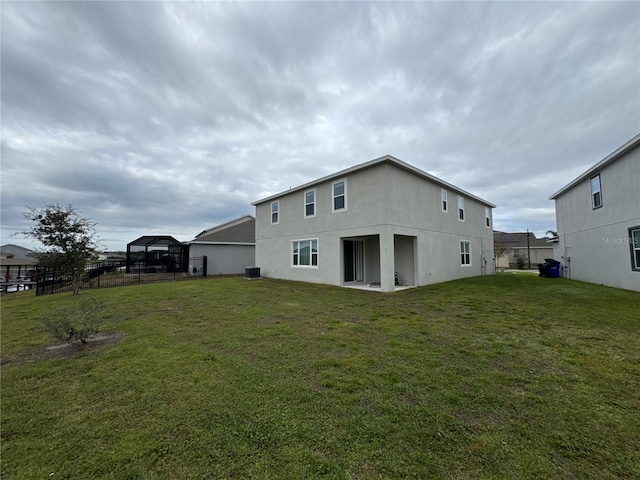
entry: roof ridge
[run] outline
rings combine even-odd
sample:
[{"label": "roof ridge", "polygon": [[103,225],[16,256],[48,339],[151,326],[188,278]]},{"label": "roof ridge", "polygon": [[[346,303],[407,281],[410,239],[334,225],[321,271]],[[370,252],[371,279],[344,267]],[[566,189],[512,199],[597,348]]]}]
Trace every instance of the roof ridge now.
[{"label": "roof ridge", "polygon": [[468,197],[492,208],[497,207],[494,204],[443,180],[395,157],[388,154],[363,163],[357,164],[351,167],[289,189],[253,202],[254,206],[279,197],[305,189],[311,186],[315,185],[359,171],[383,163],[389,163],[394,165],[399,168],[406,170],[420,177],[422,177],[436,184]]},{"label": "roof ridge", "polygon": [[197,239],[224,229],[233,226],[234,223],[239,224],[250,220],[255,218],[251,215],[247,214],[242,216],[224,223],[220,224],[209,229],[204,230],[195,236],[195,239]]}]

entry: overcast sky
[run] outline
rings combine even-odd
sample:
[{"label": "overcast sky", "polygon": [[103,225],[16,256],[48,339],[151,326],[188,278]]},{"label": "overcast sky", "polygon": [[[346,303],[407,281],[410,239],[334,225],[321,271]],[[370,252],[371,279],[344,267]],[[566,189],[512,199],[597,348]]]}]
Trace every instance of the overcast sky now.
[{"label": "overcast sky", "polygon": [[533,231],[539,236],[556,226],[551,194],[640,132],[640,2],[559,2],[352,3],[6,2],[1,3],[1,95],[2,99],[1,242],[32,246],[32,242],[9,235],[30,227],[21,214],[28,208],[70,203],[97,224],[98,235],[105,249],[120,250],[141,235],[163,234],[187,241],[203,230],[246,214],[254,214],[253,201],[388,153],[495,204],[494,228],[505,231]]}]

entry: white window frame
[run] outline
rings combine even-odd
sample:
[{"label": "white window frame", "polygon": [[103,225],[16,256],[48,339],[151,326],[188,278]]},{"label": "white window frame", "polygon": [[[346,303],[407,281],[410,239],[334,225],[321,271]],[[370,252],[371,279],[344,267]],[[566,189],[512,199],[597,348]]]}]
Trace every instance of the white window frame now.
[{"label": "white window frame", "polygon": [[[318,238],[311,238],[309,239],[305,239],[293,240],[291,243],[291,268],[310,268],[317,269],[319,265],[319,242]],[[301,243],[305,243],[308,242],[310,251],[309,260],[309,265],[300,265],[300,256],[298,252],[296,255],[296,245],[297,243],[299,253]],[[316,263],[317,264],[313,265],[313,260],[314,254]],[[313,244],[315,241],[315,254],[313,249]]]},{"label": "white window frame", "polygon": [[[332,211],[333,213],[346,211],[348,207],[347,196],[347,179],[346,178],[332,182],[332,188],[331,186],[332,192],[331,198],[332,206]],[[336,209],[335,206],[335,199],[341,196],[345,197],[344,198],[344,207]],[[344,191],[342,195],[335,195],[335,186],[341,183],[345,184],[344,185]]]},{"label": "white window frame", "polygon": [[460,195],[458,195],[458,220],[464,222],[465,220],[465,204],[464,197]]},{"label": "white window frame", "polygon": [[[460,240],[459,244],[460,266],[463,267],[468,267],[472,266],[471,245],[471,241],[465,240]],[[463,251],[463,245],[467,245],[467,251]],[[469,263],[464,263],[466,259]],[[468,257],[466,258],[462,256]]]},{"label": "white window frame", "polygon": [[448,194],[447,190],[443,189],[441,191],[441,204],[442,212],[448,213]]},{"label": "white window frame", "polygon": [[[308,218],[315,217],[316,215],[317,208],[316,193],[316,189],[312,189],[304,192],[304,218]],[[311,214],[307,214],[307,206],[309,206],[310,205],[314,206],[313,207],[313,213]],[[310,202],[307,201],[307,195],[311,193],[312,195],[313,193],[313,200]]]},{"label": "white window frame", "polygon": [[[599,173],[590,178],[590,183],[591,199],[592,209],[597,209],[602,208],[603,205],[602,186],[600,174]],[[593,183],[596,178],[597,180],[597,190],[594,189],[594,183]],[[598,195],[599,203],[596,202],[596,195]]]},{"label": "white window frame", "polygon": [[[280,211],[279,206],[279,200],[277,200],[270,203],[270,214],[271,224],[274,225],[279,224],[280,214],[279,216]],[[274,221],[274,213],[276,216],[276,221]],[[274,209],[274,204],[276,207],[275,212]]]},{"label": "white window frame", "polygon": [[487,228],[491,228],[491,214],[490,209],[489,207],[485,207],[485,225]]},{"label": "white window frame", "polygon": [[[629,240],[631,256],[631,265],[632,271],[640,272],[640,225],[638,226],[629,228]],[[637,237],[637,242],[634,242],[634,232]]]}]

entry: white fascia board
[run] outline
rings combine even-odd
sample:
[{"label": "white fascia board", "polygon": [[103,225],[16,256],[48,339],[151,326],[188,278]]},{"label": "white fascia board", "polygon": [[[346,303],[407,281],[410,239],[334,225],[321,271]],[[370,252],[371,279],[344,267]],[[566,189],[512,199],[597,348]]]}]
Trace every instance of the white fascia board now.
[{"label": "white fascia board", "polygon": [[430,181],[453,192],[463,195],[491,208],[496,208],[496,205],[478,197],[436,177],[390,155],[385,156],[357,165],[299,186],[251,203],[255,206],[301,190],[306,190],[316,185],[335,179],[346,176],[352,173],[383,163],[389,163]]},{"label": "white fascia board", "polygon": [[203,236],[233,227],[234,226],[239,225],[256,218],[250,215],[243,215],[243,216],[225,223],[219,225],[206,230],[197,235],[196,238],[199,236]]},{"label": "white fascia board", "polygon": [[255,246],[255,243],[232,242],[215,242],[199,241],[195,240],[193,241],[183,242],[188,245],[195,245],[193,244],[202,245],[229,245],[250,246]]},{"label": "white fascia board", "polygon": [[638,134],[592,167],[549,197],[549,200],[554,200],[597,172],[603,168],[616,160],[626,153],[639,145],[640,145],[640,134]]}]

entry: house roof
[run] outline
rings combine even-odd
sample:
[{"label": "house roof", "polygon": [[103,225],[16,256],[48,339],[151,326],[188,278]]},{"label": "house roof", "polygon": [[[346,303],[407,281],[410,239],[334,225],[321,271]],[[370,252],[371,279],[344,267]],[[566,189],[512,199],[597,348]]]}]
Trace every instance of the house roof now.
[{"label": "house roof", "polygon": [[18,245],[12,244],[5,244],[0,247],[0,256],[5,257],[11,255],[25,257],[34,251],[28,248],[22,247]]},{"label": "house roof", "polygon": [[550,200],[554,200],[586,179],[591,177],[595,173],[615,161],[634,148],[638,147],[640,144],[640,134],[638,134],[592,167],[549,197]]},{"label": "house roof", "polygon": [[[494,242],[499,243],[505,243],[512,247],[527,247],[527,232],[517,232],[513,233],[494,231]],[[544,247],[549,248],[551,247],[548,242],[549,238],[545,237],[541,238],[536,238],[533,232],[529,232],[529,247],[534,248]]]},{"label": "house roof", "polygon": [[197,243],[236,243],[255,244],[255,218],[250,215],[245,215],[239,218],[211,228],[196,235],[195,239],[186,243],[190,244]]},{"label": "house roof", "polygon": [[315,185],[375,166],[386,163],[390,164],[428,180],[440,186],[475,200],[484,205],[493,208],[497,206],[436,177],[394,157],[390,155],[385,156],[357,165],[299,186],[265,198],[252,203],[254,206],[298,191],[303,190]]},{"label": "house roof", "polygon": [[141,245],[148,246],[157,245],[161,246],[174,245],[181,245],[183,243],[170,236],[161,236],[143,236],[129,243],[128,245]]},{"label": "house roof", "polygon": [[0,266],[33,266],[38,264],[37,259],[33,258],[0,258]]}]

